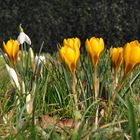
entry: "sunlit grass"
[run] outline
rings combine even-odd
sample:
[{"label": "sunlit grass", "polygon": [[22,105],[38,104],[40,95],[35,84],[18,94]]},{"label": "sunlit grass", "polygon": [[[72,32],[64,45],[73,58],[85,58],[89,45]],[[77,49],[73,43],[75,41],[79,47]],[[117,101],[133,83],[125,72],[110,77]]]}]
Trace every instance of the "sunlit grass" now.
[{"label": "sunlit grass", "polygon": [[[3,92],[4,98],[1,97],[1,130],[0,132],[3,138],[12,138],[10,139],[18,138],[16,139],[23,138],[21,139],[30,138],[42,139],[49,138],[59,139],[63,138],[69,138],[73,137],[73,131],[64,130],[58,131],[55,127],[55,123],[46,126],[45,131],[40,126],[39,118],[45,115],[50,115],[57,122],[60,118],[69,119],[74,117],[72,103],[70,96],[71,89],[70,88],[70,76],[68,72],[65,68],[60,65],[59,61],[57,61],[57,55],[52,56],[46,55],[47,62],[46,62],[43,73],[42,72],[43,77],[40,76],[36,84],[36,101],[35,116],[37,119],[37,124],[34,124],[35,129],[33,134],[32,125],[32,116],[28,115],[25,111],[24,101],[23,102],[20,110],[16,107],[20,106],[16,104],[17,100],[13,97],[8,97],[7,89],[12,92],[9,96],[14,96],[17,92],[12,87],[4,65],[4,60],[1,60],[1,81],[4,86],[0,88],[5,94]],[[89,85],[92,83],[92,79],[90,75],[92,74],[92,68],[90,68],[90,64],[87,57],[85,55],[81,55],[80,59],[76,73],[79,80],[78,81],[77,89],[79,93],[79,100],[78,100],[80,108],[81,114],[83,114],[82,119],[82,125],[78,133],[79,135],[74,137],[83,138],[88,138],[93,139],[97,138],[101,139],[101,138],[105,137],[110,139],[115,137],[118,139],[131,136],[130,130],[128,124],[128,106],[126,97],[130,97],[132,101],[135,108],[136,113],[135,113],[137,124],[139,124],[140,111],[138,110],[139,106],[139,101],[140,99],[138,93],[139,92],[138,79],[132,87],[124,98],[121,97],[129,85],[130,78],[134,77],[137,73],[136,71],[132,74],[133,76],[129,77],[126,82],[126,87],[125,85],[120,93],[119,92],[120,97],[117,98],[115,102],[115,106],[113,110],[113,114],[110,119],[107,110],[107,105],[104,106],[104,102],[99,99],[96,103],[92,98],[92,88],[94,88]],[[110,63],[107,56],[104,52],[104,59],[100,59],[100,69],[99,67],[100,75],[100,96],[107,96],[106,99],[111,93],[111,76]],[[96,131],[94,128],[94,119],[96,110],[95,106],[98,104],[101,105],[104,112],[103,116],[100,115],[99,123],[99,127]],[[3,121],[3,117],[4,114],[9,114],[8,123],[5,124]],[[20,128],[12,128],[17,125],[21,125],[23,122],[23,126]],[[28,85],[31,81],[26,77],[28,80],[27,88],[31,87]],[[21,96],[21,100],[24,100],[25,97]],[[14,98],[9,104],[9,99]],[[77,73],[79,69],[81,73]],[[83,58],[86,59],[84,63]],[[108,63],[107,66],[103,64]],[[32,90],[29,92],[33,92]],[[81,70],[82,66],[82,72]]]},{"label": "sunlit grass", "polygon": [[[75,65],[75,76],[77,77],[77,81],[75,87],[77,102],[73,99],[73,91],[72,87],[73,81],[70,68],[65,63],[61,64],[58,53],[51,54],[39,52],[38,54],[37,61],[35,61],[35,56],[32,56],[29,50],[30,46],[25,43],[22,46],[22,50],[20,50],[19,57],[15,66],[10,65],[10,60],[8,65],[16,71],[21,89],[18,88],[12,83],[5,66],[7,61],[1,56],[0,59],[0,138],[3,139],[44,139],[78,139],[76,140],[86,139],[139,139],[140,111],[140,98],[139,94],[140,88],[139,84],[140,80],[139,75],[140,75],[139,66],[127,76],[122,86],[118,91],[114,91],[113,76],[113,68],[111,65],[111,60],[109,50],[105,49],[98,62],[97,75],[99,79],[99,92],[97,97],[95,98],[94,86],[93,82],[94,82],[92,75],[94,75],[93,66],[84,48],[80,49],[80,56],[76,67]],[[121,80],[123,75],[123,66],[121,66],[118,72],[118,85]],[[116,94],[115,98],[112,103],[112,93]],[[77,117],[75,111],[81,115]],[[27,103],[27,96],[30,95]],[[76,110],[75,110],[75,106],[77,106]],[[39,58],[39,56],[44,56]],[[43,43],[41,47],[43,47]]]}]

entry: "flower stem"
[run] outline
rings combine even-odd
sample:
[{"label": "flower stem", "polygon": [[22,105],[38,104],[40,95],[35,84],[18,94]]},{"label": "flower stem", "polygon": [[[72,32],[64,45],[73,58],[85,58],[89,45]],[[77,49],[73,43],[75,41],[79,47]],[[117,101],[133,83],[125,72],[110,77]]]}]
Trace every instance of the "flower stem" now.
[{"label": "flower stem", "polygon": [[73,103],[74,110],[75,120],[77,120],[81,117],[78,107],[78,100],[76,90],[77,79],[75,73],[72,75],[72,90],[74,102]]},{"label": "flower stem", "polygon": [[97,107],[96,111],[95,122],[95,129],[99,128],[98,127],[98,123],[99,111],[99,105],[95,106]]},{"label": "flower stem", "polygon": [[[114,86],[115,86],[112,93],[112,96],[110,101],[109,102],[109,110],[110,114],[109,112],[109,118],[111,118],[113,109],[113,105],[116,97],[117,92],[118,93],[122,86],[124,82],[125,78],[125,77],[124,75],[122,79],[119,83],[115,83]],[[115,78],[114,77],[114,79],[115,79]],[[116,84],[117,85],[115,85],[115,84]]]},{"label": "flower stem", "polygon": [[[97,65],[96,65],[92,68],[94,68],[93,83],[95,96],[95,101],[99,100],[98,99],[99,91],[99,79],[97,77]],[[98,123],[99,111],[99,105],[96,105],[96,110],[95,123],[95,129],[99,128],[98,127]]]},{"label": "flower stem", "polygon": [[113,92],[112,97],[112,101],[113,103],[116,97],[117,91],[118,93],[121,88],[125,79],[125,76],[123,76],[122,80],[117,84],[114,91]]},{"label": "flower stem", "polygon": [[97,100],[99,92],[99,79],[97,77],[97,66],[94,66],[94,70],[93,81],[94,90],[95,96],[95,100]]},{"label": "flower stem", "polygon": [[117,86],[118,82],[118,77],[117,72],[114,72],[114,80],[113,78],[114,82],[113,80],[114,90]]},{"label": "flower stem", "polygon": [[72,91],[74,95],[76,91],[76,89],[77,79],[75,73],[72,75]]}]

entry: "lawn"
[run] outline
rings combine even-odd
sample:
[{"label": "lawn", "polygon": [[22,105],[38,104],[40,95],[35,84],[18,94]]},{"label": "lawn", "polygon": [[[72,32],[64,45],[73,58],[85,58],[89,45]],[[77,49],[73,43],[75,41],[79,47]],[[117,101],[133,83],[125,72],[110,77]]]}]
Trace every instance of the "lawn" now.
[{"label": "lawn", "polygon": [[[5,53],[2,52],[0,59],[0,138],[12,140],[15,139],[19,140],[30,139],[36,140],[45,139],[56,139],[60,140],[71,139],[75,140],[88,139],[90,140],[95,139],[111,139],[115,140],[122,139],[131,139],[138,140],[140,136],[139,132],[140,122],[140,96],[139,94],[140,88],[139,84],[140,80],[139,76],[140,74],[138,65],[140,61],[138,58],[140,46],[137,42],[129,43],[128,47],[132,46],[136,47],[136,51],[132,49],[129,54],[127,51],[127,45],[122,48],[126,48],[122,51],[124,57],[120,63],[113,61],[113,57],[110,56],[110,50],[104,48],[96,50],[101,54],[96,56],[94,53],[94,48],[91,53],[89,47],[79,49],[80,46],[75,48],[65,47],[70,42],[66,40],[62,46],[58,45],[58,52],[51,54],[41,52],[43,45],[42,45],[39,53],[35,55],[32,46],[28,41],[20,44],[19,50],[13,47],[14,52],[18,51],[18,57],[5,49]],[[71,40],[78,42],[76,37]],[[115,56],[115,61],[121,55]]]}]

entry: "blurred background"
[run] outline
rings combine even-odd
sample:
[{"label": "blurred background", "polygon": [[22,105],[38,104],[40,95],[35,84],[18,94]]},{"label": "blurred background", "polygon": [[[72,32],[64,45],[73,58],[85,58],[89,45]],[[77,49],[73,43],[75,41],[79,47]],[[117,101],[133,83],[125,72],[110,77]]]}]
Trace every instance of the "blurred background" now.
[{"label": "blurred background", "polygon": [[100,37],[104,38],[106,47],[117,46],[121,46],[128,42],[132,40],[138,39],[140,42],[140,0],[79,0],[21,0],[1,0],[0,3],[0,44],[2,47],[2,41],[6,41],[10,38],[16,39],[19,33],[18,27],[20,23],[24,29],[25,33],[29,35],[32,41],[32,46],[35,51],[38,52],[43,41],[44,43],[43,51],[51,53],[57,51],[57,44],[62,43],[64,38],[73,37],[79,37],[82,42],[82,47],[84,47],[84,43],[86,39],[93,36]]}]

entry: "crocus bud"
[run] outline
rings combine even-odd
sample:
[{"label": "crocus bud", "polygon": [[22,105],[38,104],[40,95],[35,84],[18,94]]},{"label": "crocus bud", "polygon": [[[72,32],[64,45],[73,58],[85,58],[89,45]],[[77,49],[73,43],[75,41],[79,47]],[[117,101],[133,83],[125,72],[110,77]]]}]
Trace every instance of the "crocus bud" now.
[{"label": "crocus bud", "polygon": [[3,49],[4,51],[8,56],[10,60],[13,64],[13,65],[17,65],[16,64],[18,57],[19,48],[19,44],[17,40],[14,40],[10,39],[10,41],[9,39],[5,45],[5,42],[3,42]]},{"label": "crocus bud", "polygon": [[104,42],[102,38],[97,38],[93,37],[91,38],[86,40],[85,45],[86,45],[86,49],[89,55],[94,66],[95,68],[98,63],[100,56],[104,49]]},{"label": "crocus bud", "polygon": [[110,56],[112,61],[113,69],[114,67],[114,72],[117,73],[120,65],[121,65],[123,58],[123,48],[121,47],[117,47],[119,48],[111,48],[110,51]]},{"label": "crocus bud", "polygon": [[135,68],[140,62],[140,43],[136,40],[134,41],[129,42],[131,43],[126,43],[124,47],[123,55],[124,61],[124,76],[125,76]]},{"label": "crocus bud", "polygon": [[68,67],[69,70],[72,75],[73,75],[76,69],[77,64],[80,54],[80,47],[81,43],[79,38],[67,38],[69,39],[64,39],[63,43],[63,47],[61,47],[61,49],[59,51],[60,58],[61,62],[65,62]]}]

